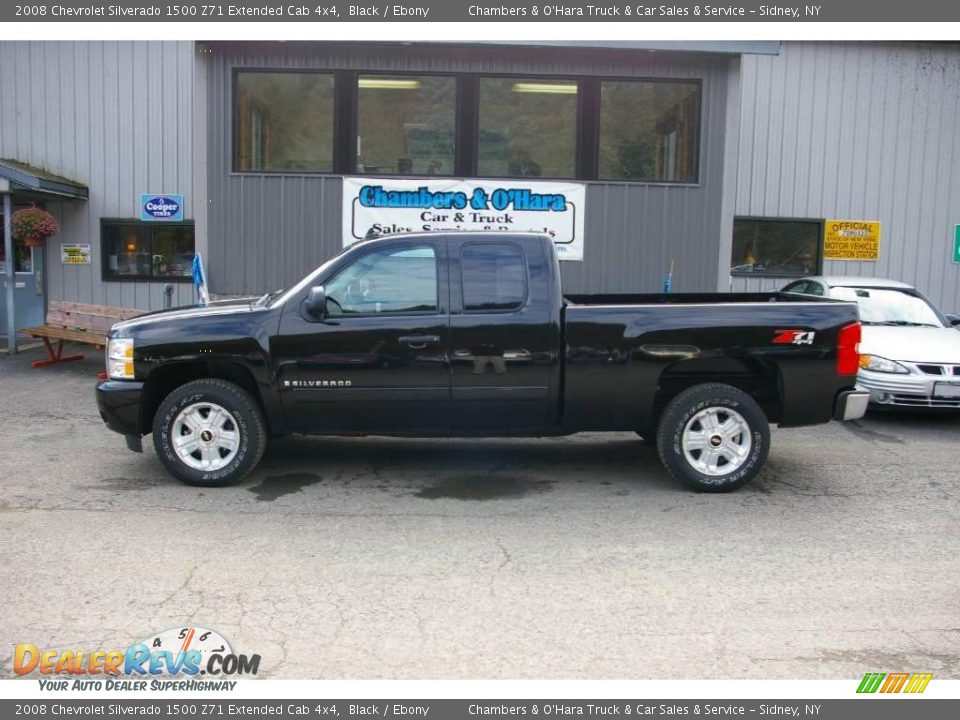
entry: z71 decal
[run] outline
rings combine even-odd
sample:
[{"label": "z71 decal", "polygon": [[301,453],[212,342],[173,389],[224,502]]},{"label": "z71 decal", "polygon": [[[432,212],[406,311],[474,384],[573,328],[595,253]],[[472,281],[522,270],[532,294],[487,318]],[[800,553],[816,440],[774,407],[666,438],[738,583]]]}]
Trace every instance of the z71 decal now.
[{"label": "z71 decal", "polygon": [[812,345],[815,337],[815,331],[810,331],[790,329],[791,330],[776,330],[773,343],[776,344]]}]

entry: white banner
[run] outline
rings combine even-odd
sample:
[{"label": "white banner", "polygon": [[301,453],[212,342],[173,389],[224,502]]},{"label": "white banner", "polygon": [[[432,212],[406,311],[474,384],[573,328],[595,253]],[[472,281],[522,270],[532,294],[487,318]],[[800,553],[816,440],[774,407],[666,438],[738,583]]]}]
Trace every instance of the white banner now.
[{"label": "white banner", "polygon": [[345,246],[369,236],[411,232],[459,231],[531,231],[545,233],[554,238],[560,260],[583,260],[585,185],[576,183],[515,180],[435,178],[401,179],[369,177],[344,177],[343,182],[343,241]]}]

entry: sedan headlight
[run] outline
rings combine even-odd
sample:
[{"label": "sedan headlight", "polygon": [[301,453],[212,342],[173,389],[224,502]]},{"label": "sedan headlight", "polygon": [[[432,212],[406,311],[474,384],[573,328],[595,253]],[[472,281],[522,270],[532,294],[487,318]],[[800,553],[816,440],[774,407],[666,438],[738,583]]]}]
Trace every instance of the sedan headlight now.
[{"label": "sedan headlight", "polygon": [[109,340],[106,355],[107,375],[113,379],[134,379],[134,342],[132,338],[115,338]]},{"label": "sedan headlight", "polygon": [[897,362],[878,356],[866,354],[860,356],[860,368],[878,372],[889,373],[907,374],[909,371],[906,367]]}]

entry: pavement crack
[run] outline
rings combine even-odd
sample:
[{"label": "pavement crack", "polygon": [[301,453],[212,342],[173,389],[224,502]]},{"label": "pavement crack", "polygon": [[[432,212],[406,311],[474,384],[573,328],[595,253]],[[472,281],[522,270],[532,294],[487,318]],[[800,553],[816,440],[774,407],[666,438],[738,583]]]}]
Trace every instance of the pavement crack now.
[{"label": "pavement crack", "polygon": [[504,567],[512,561],[512,558],[510,554],[500,541],[496,539],[495,543],[503,555],[503,559],[501,563],[497,569],[497,572],[501,571]]},{"label": "pavement crack", "polygon": [[840,423],[845,429],[863,439],[889,444],[897,444],[902,445],[906,442],[901,438],[869,428],[863,425],[859,419]]},{"label": "pavement crack", "polygon": [[192,580],[198,568],[198,564],[194,564],[188,572],[186,577],[180,586],[179,586],[165,597],[159,602],[159,607],[163,607],[181,592],[184,591]]}]

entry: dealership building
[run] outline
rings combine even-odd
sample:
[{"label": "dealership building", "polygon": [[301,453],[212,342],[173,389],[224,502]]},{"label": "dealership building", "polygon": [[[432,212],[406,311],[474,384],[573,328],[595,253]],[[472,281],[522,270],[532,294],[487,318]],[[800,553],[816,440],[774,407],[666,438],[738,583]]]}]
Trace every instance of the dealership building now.
[{"label": "dealership building", "polygon": [[15,210],[35,205],[54,214],[61,230],[36,248],[19,240],[3,251],[3,319],[12,296],[17,328],[41,324],[50,300],[145,309],[195,302],[190,266],[199,252],[214,295],[258,294],[288,285],[358,238],[398,231],[490,228],[550,232],[558,246],[565,288],[572,292],[658,292],[672,267],[672,291],[769,290],[810,273],[889,277],[916,284],[948,313],[960,308],[960,44],[859,42],[499,43],[159,42],[0,42],[0,191],[5,224]]}]

